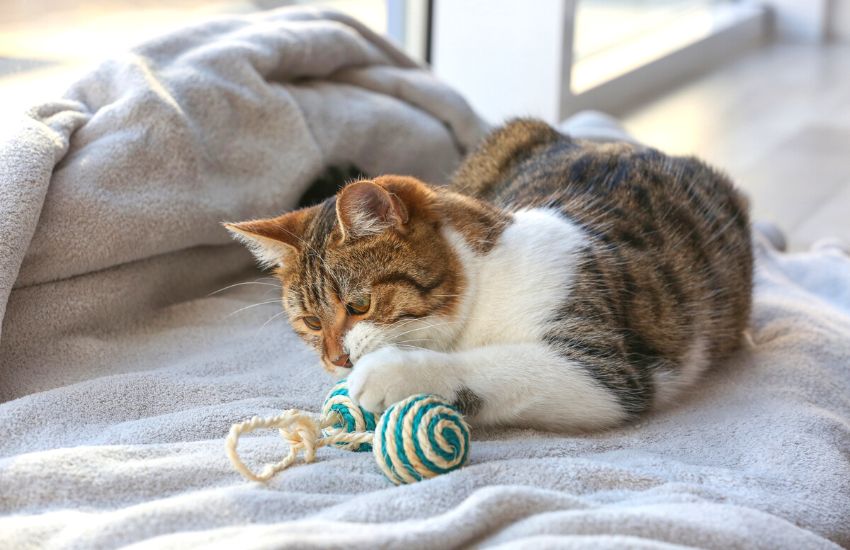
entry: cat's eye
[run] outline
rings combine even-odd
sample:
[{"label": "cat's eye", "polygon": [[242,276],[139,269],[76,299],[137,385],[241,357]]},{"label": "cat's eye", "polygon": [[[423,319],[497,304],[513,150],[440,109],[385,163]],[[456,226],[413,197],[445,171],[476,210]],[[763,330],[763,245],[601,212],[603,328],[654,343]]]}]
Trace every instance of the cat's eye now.
[{"label": "cat's eye", "polygon": [[371,299],[370,295],[365,295],[357,298],[346,304],[346,309],[349,315],[363,315],[369,311],[371,304]]},{"label": "cat's eye", "polygon": [[302,318],[303,323],[311,330],[317,331],[321,329],[321,321],[318,317],[314,316],[307,316]]}]

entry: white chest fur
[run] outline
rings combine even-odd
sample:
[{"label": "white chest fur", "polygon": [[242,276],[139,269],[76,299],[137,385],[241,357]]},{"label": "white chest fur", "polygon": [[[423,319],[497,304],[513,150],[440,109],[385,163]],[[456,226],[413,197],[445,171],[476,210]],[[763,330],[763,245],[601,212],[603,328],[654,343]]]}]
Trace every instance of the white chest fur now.
[{"label": "white chest fur", "polygon": [[[469,288],[462,308],[467,319],[455,345],[457,349],[466,349],[494,343],[517,343],[538,341],[542,335],[544,323],[566,298],[573,279],[576,263],[576,252],[587,240],[580,228],[556,212],[545,209],[533,209],[516,212],[513,223],[501,234],[498,242],[486,256],[476,256],[463,245],[458,247],[469,282]],[[451,235],[452,240],[456,242],[459,236]]]}]

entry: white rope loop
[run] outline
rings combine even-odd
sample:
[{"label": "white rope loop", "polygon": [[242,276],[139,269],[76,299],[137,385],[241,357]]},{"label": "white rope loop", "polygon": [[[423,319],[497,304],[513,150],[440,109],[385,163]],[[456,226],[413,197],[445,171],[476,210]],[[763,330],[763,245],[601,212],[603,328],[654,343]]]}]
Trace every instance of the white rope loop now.
[{"label": "white rope loop", "polygon": [[[373,432],[351,433],[330,428],[338,419],[332,414],[320,421],[308,413],[297,410],[288,410],[278,416],[263,418],[257,416],[232,426],[226,439],[226,452],[235,469],[247,479],[259,482],[266,482],[279,472],[289,467],[297,460],[299,453],[303,452],[305,463],[313,462],[317,449],[327,445],[341,444],[358,445],[372,443]],[[237,452],[239,438],[243,435],[262,429],[274,429],[278,429],[282,437],[289,445],[289,452],[284,459],[276,463],[264,466],[260,473],[256,473],[246,466]]]}]

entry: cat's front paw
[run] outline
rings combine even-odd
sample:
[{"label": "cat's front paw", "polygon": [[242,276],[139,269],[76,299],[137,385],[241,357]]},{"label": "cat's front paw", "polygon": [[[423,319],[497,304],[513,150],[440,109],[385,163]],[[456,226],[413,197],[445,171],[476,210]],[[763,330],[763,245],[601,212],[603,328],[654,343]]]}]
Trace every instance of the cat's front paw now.
[{"label": "cat's front paw", "polygon": [[444,354],[429,350],[403,350],[393,347],[384,347],[361,357],[354,366],[353,371],[348,378],[349,396],[362,407],[375,413],[381,413],[391,405],[414,394],[425,393],[434,393],[448,398],[453,395],[451,382],[446,378]]}]

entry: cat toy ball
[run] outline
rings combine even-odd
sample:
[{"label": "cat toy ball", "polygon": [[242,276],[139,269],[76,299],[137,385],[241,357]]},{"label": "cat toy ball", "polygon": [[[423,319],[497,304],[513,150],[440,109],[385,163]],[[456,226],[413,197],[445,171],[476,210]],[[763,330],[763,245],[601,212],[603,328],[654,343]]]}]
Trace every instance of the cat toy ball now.
[{"label": "cat toy ball", "polygon": [[[300,410],[288,410],[277,416],[265,418],[258,417],[233,425],[226,439],[226,451],[235,469],[249,480],[265,482],[297,461],[298,453],[303,450],[305,463],[313,462],[318,448],[329,445],[356,452],[372,451],[380,469],[394,484],[405,484],[433,477],[459,468],[467,462],[469,446],[469,428],[459,411],[435,395],[421,394],[412,396],[390,406],[377,421],[374,414],[356,405],[349,396],[346,380],[342,379],[334,386],[324,402],[320,418]],[[240,435],[264,428],[276,428],[289,446],[289,453],[282,461],[266,465],[260,473],[253,472],[242,461],[236,450]]]}]

